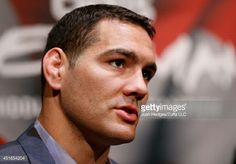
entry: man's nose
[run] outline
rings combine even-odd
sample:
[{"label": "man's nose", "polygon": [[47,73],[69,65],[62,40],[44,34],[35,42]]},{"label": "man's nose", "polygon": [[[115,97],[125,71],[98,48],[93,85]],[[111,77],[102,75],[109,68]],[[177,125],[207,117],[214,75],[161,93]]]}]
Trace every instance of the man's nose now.
[{"label": "man's nose", "polygon": [[123,91],[126,96],[134,96],[137,100],[141,100],[142,99],[146,96],[147,96],[148,92],[147,84],[144,79],[143,76],[142,71],[138,71],[134,74],[128,79],[126,84],[123,90]]}]

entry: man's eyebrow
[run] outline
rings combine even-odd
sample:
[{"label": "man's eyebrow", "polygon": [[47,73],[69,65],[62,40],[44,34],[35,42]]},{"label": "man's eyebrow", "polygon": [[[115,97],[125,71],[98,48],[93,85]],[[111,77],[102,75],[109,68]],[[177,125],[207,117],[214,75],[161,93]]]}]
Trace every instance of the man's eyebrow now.
[{"label": "man's eyebrow", "polygon": [[116,48],[118,49],[111,49],[106,51],[100,54],[103,56],[108,56],[112,54],[119,54],[124,56],[130,59],[137,61],[138,59],[137,55],[132,51],[120,48]]},{"label": "man's eyebrow", "polygon": [[[116,54],[114,53],[122,55],[128,58],[133,60],[138,61],[138,56],[132,51],[126,49],[118,48],[116,49],[111,49],[106,51],[102,53],[101,52],[101,56],[108,56],[112,54]],[[146,64],[145,68],[149,69],[154,72],[156,72],[157,68],[157,66],[155,62],[149,62],[151,63]]]}]

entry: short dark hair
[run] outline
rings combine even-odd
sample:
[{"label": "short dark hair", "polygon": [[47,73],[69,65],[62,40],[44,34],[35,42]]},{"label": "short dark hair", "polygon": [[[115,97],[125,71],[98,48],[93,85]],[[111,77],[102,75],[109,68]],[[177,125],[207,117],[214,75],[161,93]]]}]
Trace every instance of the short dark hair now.
[{"label": "short dark hair", "polygon": [[[99,21],[108,19],[117,20],[127,23],[135,24],[143,28],[147,32],[151,39],[152,39],[155,34],[155,30],[151,23],[151,20],[144,16],[138,14],[121,6],[102,4],[98,4],[96,5],[91,5],[77,8],[63,16],[56,24],[51,30],[48,35],[47,42],[44,54],[49,50],[54,47],[58,47],[62,49],[67,55],[69,60],[69,64],[73,67],[79,55],[82,51],[88,47],[98,39],[94,33],[94,29],[96,25]],[[43,72],[43,68],[41,68],[42,72],[41,71],[42,95],[44,87],[46,81]]]}]

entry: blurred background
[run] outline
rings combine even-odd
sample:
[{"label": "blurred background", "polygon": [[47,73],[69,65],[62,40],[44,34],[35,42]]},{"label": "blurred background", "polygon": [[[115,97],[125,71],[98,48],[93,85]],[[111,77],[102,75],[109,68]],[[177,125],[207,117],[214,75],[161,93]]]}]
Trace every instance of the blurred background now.
[{"label": "blurred background", "polygon": [[67,12],[77,7],[97,3],[104,3],[121,5],[153,19],[157,32],[154,42],[157,53],[158,73],[150,85],[150,100],[154,101],[178,99],[189,104],[195,104],[194,112],[187,108],[189,114],[185,119],[141,118],[138,128],[136,139],[131,143],[112,147],[110,156],[119,163],[124,164],[223,164],[231,164],[236,163],[236,72],[235,48],[236,44],[236,0],[128,0],[42,0],[38,1],[24,0],[0,0],[0,144],[16,139],[18,135],[34,121],[40,110],[40,65],[42,53],[45,45],[47,34],[54,23]]}]

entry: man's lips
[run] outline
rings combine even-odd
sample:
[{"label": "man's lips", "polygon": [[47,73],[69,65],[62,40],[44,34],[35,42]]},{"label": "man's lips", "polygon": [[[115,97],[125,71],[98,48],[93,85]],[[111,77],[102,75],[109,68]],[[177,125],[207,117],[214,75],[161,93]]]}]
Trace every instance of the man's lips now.
[{"label": "man's lips", "polygon": [[137,121],[138,117],[138,110],[136,106],[134,105],[124,105],[116,107],[115,106],[115,111],[119,117],[126,122],[131,123],[135,123]]}]

